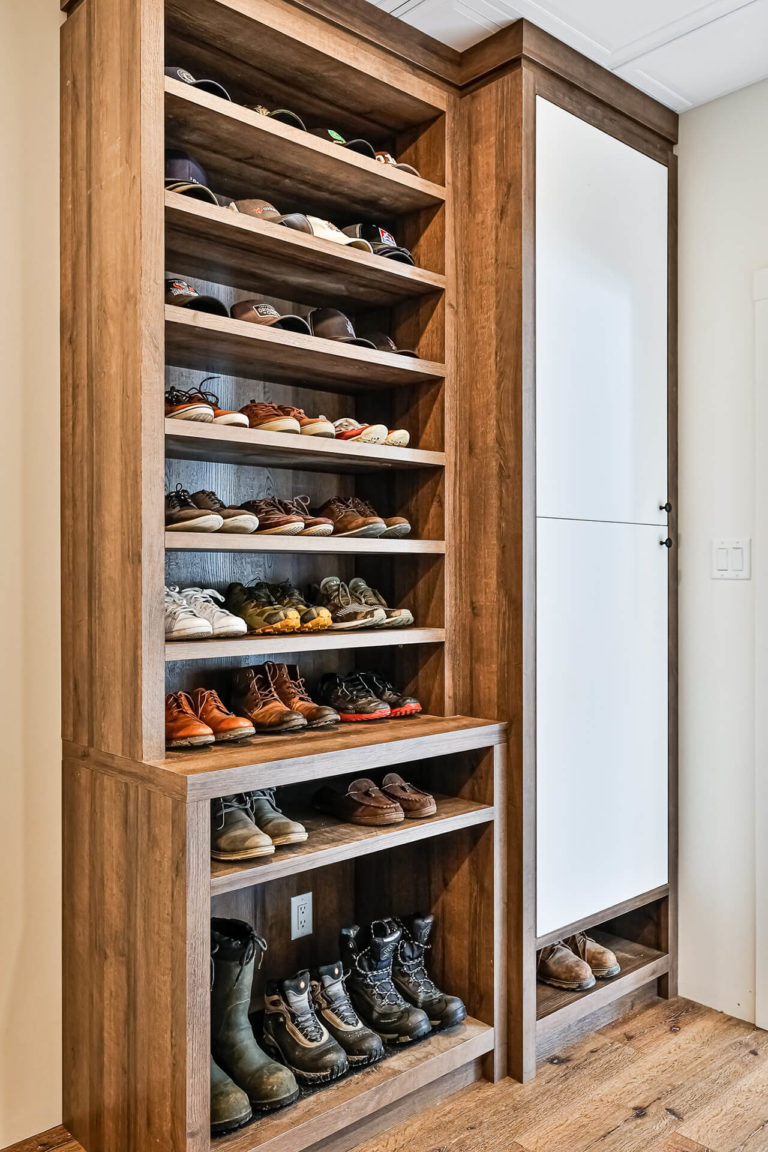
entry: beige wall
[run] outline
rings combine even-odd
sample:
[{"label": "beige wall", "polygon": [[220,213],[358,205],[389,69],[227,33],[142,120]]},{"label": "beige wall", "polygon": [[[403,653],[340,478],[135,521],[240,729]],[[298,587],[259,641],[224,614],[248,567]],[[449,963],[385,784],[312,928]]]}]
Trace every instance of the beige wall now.
[{"label": "beige wall", "polygon": [[58,275],[58,31],[60,16],[57,0],[0,0],[0,395],[0,502],[3,508],[0,541],[0,602],[3,618],[0,646],[0,715],[2,719],[2,763],[0,773],[0,1147],[60,1122],[60,911],[59,684]]}]

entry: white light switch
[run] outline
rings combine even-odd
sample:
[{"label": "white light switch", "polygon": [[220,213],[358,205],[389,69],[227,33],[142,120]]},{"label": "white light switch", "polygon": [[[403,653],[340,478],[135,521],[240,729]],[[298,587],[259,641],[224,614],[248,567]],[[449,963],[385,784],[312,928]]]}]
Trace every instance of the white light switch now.
[{"label": "white light switch", "polygon": [[712,578],[730,580],[751,580],[751,538],[739,538],[737,539],[718,539],[712,541]]}]

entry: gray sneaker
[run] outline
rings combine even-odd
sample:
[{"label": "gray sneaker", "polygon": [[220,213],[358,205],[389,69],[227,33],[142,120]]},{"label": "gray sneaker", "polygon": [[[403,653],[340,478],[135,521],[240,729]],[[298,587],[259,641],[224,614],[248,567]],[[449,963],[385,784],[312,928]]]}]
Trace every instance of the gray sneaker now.
[{"label": "gray sneaker", "polygon": [[360,602],[352,595],[348,586],[338,577],[326,577],[321,583],[315,594],[316,602],[329,610],[332,619],[331,630],[352,630],[369,627],[378,627],[386,624],[386,611],[378,606],[368,606]]},{"label": "gray sneaker", "polygon": [[349,583],[349,590],[354,599],[370,608],[382,608],[385,612],[385,620],[382,626],[391,627],[403,627],[412,625],[415,621],[412,612],[407,608],[390,608],[379,591],[373,588],[361,577],[354,577]]}]

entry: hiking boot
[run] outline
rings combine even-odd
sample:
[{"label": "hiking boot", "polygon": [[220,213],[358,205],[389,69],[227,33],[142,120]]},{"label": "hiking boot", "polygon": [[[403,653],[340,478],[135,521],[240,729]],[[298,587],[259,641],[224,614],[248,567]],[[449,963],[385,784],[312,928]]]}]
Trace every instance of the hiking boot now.
[{"label": "hiking boot", "polygon": [[400,718],[419,713],[423,710],[420,702],[415,698],[400,694],[388,680],[373,672],[366,672],[358,674],[372,694],[390,706],[390,714],[392,718]]},{"label": "hiking boot", "polygon": [[412,612],[406,608],[390,608],[379,591],[369,586],[362,577],[354,577],[349,584],[349,592],[356,601],[370,608],[382,608],[386,615],[381,627],[401,627],[413,625],[414,620]]},{"label": "hiking boot", "polygon": [[317,1017],[344,1051],[350,1064],[355,1067],[363,1067],[379,1061],[384,1056],[384,1048],[380,1037],[364,1025],[355,1011],[346,989],[342,965],[340,961],[333,964],[321,966],[312,973],[311,986],[312,999]]},{"label": "hiking boot", "polygon": [[243,1127],[252,1120],[253,1114],[247,1094],[243,1091],[220,1069],[211,1056],[210,1061],[210,1088],[211,1136],[220,1136]]},{"label": "hiking boot", "polygon": [[334,525],[331,519],[312,515],[310,511],[310,499],[308,495],[303,495],[290,500],[282,499],[277,502],[286,515],[293,516],[300,516],[305,523],[301,534],[308,536],[328,536],[333,533]]},{"label": "hiking boot", "polygon": [[267,674],[260,665],[235,669],[233,676],[233,685],[232,694],[233,704],[239,714],[246,716],[251,722],[258,733],[274,733],[295,732],[307,728],[307,722],[304,716],[296,711],[286,708],[277,695]]},{"label": "hiking boot", "polygon": [[223,518],[216,512],[200,509],[192,500],[189,492],[179,484],[174,491],[168,492],[165,497],[165,528],[167,532],[176,531],[211,532],[217,531],[223,527]]},{"label": "hiking boot", "polygon": [[356,925],[341,930],[340,938],[342,959],[348,971],[347,982],[352,1002],[363,1021],[387,1043],[408,1043],[430,1034],[431,1026],[427,1013],[405,1001],[392,981],[393,958],[402,935],[401,929],[391,921],[375,921],[364,932]]},{"label": "hiking boot", "polygon": [[579,991],[584,991],[594,986],[596,980],[588,963],[577,955],[563,942],[557,942],[540,949],[537,959],[537,980],[561,989]]},{"label": "hiking boot", "polygon": [[335,438],[335,426],[323,415],[315,417],[308,416],[303,409],[287,405],[279,405],[280,410],[284,415],[297,421],[302,435],[314,435],[324,437]]},{"label": "hiking boot", "polygon": [[266,662],[264,668],[271,681],[276,693],[284,705],[294,711],[301,713],[306,719],[308,728],[318,729],[333,726],[340,722],[340,716],[333,707],[314,703],[308,693],[304,680],[300,676],[297,665],[278,664]]},{"label": "hiking boot", "polygon": [[264,582],[248,585],[236,582],[229,585],[225,601],[228,611],[242,617],[251,633],[256,634],[276,634],[299,631],[300,619],[297,610],[284,608],[277,603],[269,590],[269,586]]},{"label": "hiking boot", "polygon": [[304,531],[305,524],[303,516],[285,512],[277,498],[272,497],[262,499],[246,501],[240,507],[254,514],[259,520],[258,534],[285,535],[294,536]]},{"label": "hiking boot", "polygon": [[297,587],[287,580],[279,584],[266,585],[272,595],[274,602],[287,609],[293,609],[299,614],[300,622],[300,628],[301,632],[324,630],[331,627],[332,623],[331,613],[328,609],[322,606],[309,605],[304,597]]},{"label": "hiking boot", "polygon": [[220,531],[227,533],[238,533],[249,534],[255,532],[259,525],[258,518],[252,513],[240,508],[227,506],[213,491],[201,490],[191,495],[191,500],[197,508],[216,513],[222,518],[223,524]]},{"label": "hiking boot", "polygon": [[573,953],[588,964],[594,977],[598,979],[611,979],[620,973],[621,969],[614,952],[598,943],[583,932],[565,938],[562,942],[565,947],[570,948]]},{"label": "hiking boot", "polygon": [[198,688],[191,694],[196,715],[213,731],[216,742],[224,742],[235,741],[253,736],[255,732],[253,725],[246,718],[237,716],[224,705],[216,691],[212,689]]},{"label": "hiking boot", "polygon": [[254,821],[249,794],[238,794],[211,800],[211,855],[214,859],[226,861],[246,860],[274,854],[275,848],[269,835],[259,828]]},{"label": "hiking boot", "polygon": [[318,690],[319,698],[337,711],[343,722],[354,722],[384,719],[390,716],[390,707],[373,694],[365,683],[356,673],[343,679],[334,673],[329,673],[321,680]]},{"label": "hiking boot", "polygon": [[348,1071],[349,1065],[345,1052],[316,1016],[310,994],[310,973],[304,970],[293,977],[268,983],[265,997],[264,1038],[265,1047],[288,1066],[300,1082],[312,1085],[336,1080]]},{"label": "hiking boot", "polygon": [[213,422],[214,414],[212,406],[204,401],[192,401],[186,391],[171,387],[165,394],[165,417],[171,419],[191,420],[205,422]]},{"label": "hiking boot", "polygon": [[361,513],[353,500],[335,497],[325,502],[318,511],[321,516],[329,518],[333,522],[334,534],[338,536],[361,537],[380,537],[386,532],[386,525],[382,519],[375,514]]},{"label": "hiking boot", "polygon": [[195,747],[213,743],[215,739],[214,733],[209,726],[200,720],[195,711],[192,700],[186,692],[168,693],[165,698],[165,740],[167,748]]},{"label": "hiking boot", "polygon": [[282,408],[269,402],[259,402],[252,400],[240,410],[247,418],[249,427],[263,431],[297,433],[301,431],[299,421],[294,417],[285,413]]},{"label": "hiking boot", "polygon": [[393,963],[393,981],[400,992],[408,1001],[426,1012],[433,1028],[450,1028],[462,1022],[467,1016],[466,1007],[460,998],[448,995],[438,989],[429,975],[425,964],[426,952],[430,947],[429,938],[434,922],[434,916],[429,915],[424,917],[412,916],[405,923],[396,921],[402,932]]},{"label": "hiking boot", "polygon": [[213,628],[211,623],[197,612],[178,592],[176,588],[165,587],[164,610],[165,640],[184,640],[207,639],[213,637]]},{"label": "hiking boot", "polygon": [[324,786],[313,796],[313,805],[319,811],[333,816],[340,820],[362,826],[385,826],[402,822],[405,815],[400,804],[382,793],[370,779],[361,778],[351,782],[345,792],[341,792],[331,785]]},{"label": "hiking boot", "polygon": [[197,616],[210,624],[213,638],[233,638],[245,636],[247,632],[247,623],[240,615],[236,615],[220,606],[224,603],[224,597],[214,589],[204,589],[200,587],[188,587],[180,590],[179,594],[184,602]]},{"label": "hiking boot", "polygon": [[432,795],[405,781],[401,775],[395,772],[391,772],[386,775],[381,785],[381,790],[385,796],[398,803],[403,810],[406,817],[416,819],[434,816],[437,810],[436,801]]},{"label": "hiking boot", "polygon": [[350,507],[361,517],[366,518],[378,517],[384,524],[385,530],[379,535],[390,538],[399,538],[409,535],[411,531],[410,521],[403,517],[397,517],[381,518],[370,503],[358,497],[353,497],[349,502]]},{"label": "hiking boot", "polygon": [[383,608],[370,607],[360,603],[352,596],[348,587],[339,577],[326,577],[316,589],[314,599],[329,610],[332,619],[331,630],[354,630],[362,628],[382,626],[387,618]]},{"label": "hiking boot", "polygon": [[256,825],[271,841],[276,847],[291,844],[305,842],[308,838],[308,833],[303,825],[286,817],[275,803],[275,787],[253,791],[249,794],[250,808]]},{"label": "hiking boot", "polygon": [[261,1110],[273,1110],[291,1104],[298,1098],[299,1090],[295,1078],[289,1070],[272,1060],[257,1044],[249,1018],[256,953],[266,951],[266,944],[247,923],[237,920],[213,918],[211,922],[212,943],[213,985],[211,995],[211,1055],[222,1071],[247,1093],[252,1106]]},{"label": "hiking boot", "polygon": [[208,382],[220,378],[215,376],[209,376],[202,380],[199,387],[191,389],[186,393],[187,401],[192,403],[197,402],[207,403],[214,411],[213,422],[222,425],[248,427],[248,419],[241,411],[228,410],[221,408],[218,396],[209,391],[205,391],[202,386]]}]

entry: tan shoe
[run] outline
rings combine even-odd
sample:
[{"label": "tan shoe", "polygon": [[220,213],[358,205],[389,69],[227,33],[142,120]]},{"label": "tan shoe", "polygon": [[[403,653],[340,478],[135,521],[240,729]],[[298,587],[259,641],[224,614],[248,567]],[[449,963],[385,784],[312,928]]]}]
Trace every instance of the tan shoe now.
[{"label": "tan shoe", "polygon": [[212,800],[211,805],[211,854],[214,859],[226,861],[234,861],[251,859],[274,853],[275,848],[270,837],[256,825],[252,814],[249,796],[239,794]]},{"label": "tan shoe", "polygon": [[275,788],[254,791],[250,793],[250,802],[254,820],[257,825],[270,839],[274,845],[279,846],[304,842],[308,839],[308,833],[303,825],[286,817],[275,804]]},{"label": "tan shoe", "polygon": [[598,979],[611,979],[620,973],[621,969],[614,952],[598,943],[583,932],[567,937],[563,942],[576,955],[588,964],[594,976]]},{"label": "tan shoe", "polygon": [[591,988],[596,982],[590,966],[562,942],[557,942],[541,949],[538,955],[537,966],[537,979],[542,982],[564,990],[582,991]]}]

